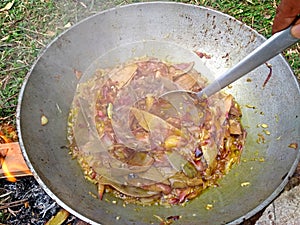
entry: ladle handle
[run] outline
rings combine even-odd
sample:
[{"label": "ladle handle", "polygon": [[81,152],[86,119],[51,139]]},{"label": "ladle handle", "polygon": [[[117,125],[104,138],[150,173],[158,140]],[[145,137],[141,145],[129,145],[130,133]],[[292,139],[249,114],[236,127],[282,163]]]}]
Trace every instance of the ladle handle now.
[{"label": "ladle handle", "polygon": [[268,39],[261,45],[233,67],[220,76],[213,82],[201,91],[197,93],[198,98],[203,96],[208,97],[214,94],[233,82],[240,78],[246,74],[264,63],[268,60],[272,58],[300,40],[296,38],[291,35],[291,27],[286,29],[275,34]]}]

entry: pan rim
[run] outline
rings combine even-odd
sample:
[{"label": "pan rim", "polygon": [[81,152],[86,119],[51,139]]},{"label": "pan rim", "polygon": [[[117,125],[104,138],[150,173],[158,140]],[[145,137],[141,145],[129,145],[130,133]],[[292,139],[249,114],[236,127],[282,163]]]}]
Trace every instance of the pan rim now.
[{"label": "pan rim", "polygon": [[[41,186],[46,193],[61,206],[80,219],[91,224],[98,224],[82,215],[62,201],[58,196],[54,194],[50,188],[46,185],[30,161],[29,157],[26,151],[22,136],[21,121],[22,101],[25,90],[29,79],[35,67],[47,50],[49,48],[59,39],[66,33],[74,27],[77,26],[86,21],[101,14],[110,13],[108,12],[114,11],[119,8],[131,7],[137,5],[162,4],[178,5],[182,5],[190,7],[194,7],[204,9],[219,14],[228,16],[227,14],[206,7],[193,5],[184,3],[171,2],[165,1],[159,1],[157,2],[142,2],[119,6],[102,11],[84,19],[77,23],[73,26],[64,31],[56,37],[49,43],[45,49],[43,49],[35,61],[32,65],[31,68],[24,79],[24,81],[20,90],[16,112],[16,119],[17,129],[19,137],[19,142],[21,150],[26,162],[34,177]],[[289,179],[295,171],[299,162],[300,158],[300,151],[298,151],[297,157],[294,162],[291,168],[284,178],[280,184],[269,197],[262,202],[258,206],[239,218],[227,224],[238,224],[251,217],[260,211],[272,202],[280,193],[288,182]],[[255,32],[259,37],[265,39],[263,36],[253,29],[237,20],[233,17],[229,16],[238,22],[243,25]],[[294,75],[295,84],[297,84],[297,88],[300,95],[300,90],[299,83]],[[288,63],[287,64],[289,69],[292,74],[293,71]],[[287,62],[285,58],[280,54],[281,59]]]}]

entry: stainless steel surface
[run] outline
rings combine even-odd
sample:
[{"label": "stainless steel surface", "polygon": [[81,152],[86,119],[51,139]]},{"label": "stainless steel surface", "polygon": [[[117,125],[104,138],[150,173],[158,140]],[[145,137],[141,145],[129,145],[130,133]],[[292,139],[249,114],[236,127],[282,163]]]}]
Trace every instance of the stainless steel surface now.
[{"label": "stainless steel surface", "polygon": [[233,67],[220,76],[212,83],[202,90],[201,92],[197,93],[197,96],[200,97],[204,95],[206,96],[210,96],[248,73],[283,51],[284,50],[299,41],[299,39],[293,37],[290,32],[291,26],[285,30],[281,31],[277,33],[267,40]]},{"label": "stainless steel surface", "polygon": [[[242,107],[244,125],[248,132],[247,140],[240,164],[221,180],[219,186],[206,191],[198,198],[183,206],[176,206],[168,208],[161,206],[142,207],[135,205],[128,205],[124,207],[122,201],[105,194],[107,200],[101,201],[91,196],[89,192],[96,193],[96,187],[85,180],[77,162],[71,159],[65,147],[68,143],[66,137],[67,118],[71,102],[78,82],[73,70],[83,71],[86,78],[96,67],[109,67],[132,58],[147,55],[175,62],[195,61],[195,66],[211,81],[215,80],[214,74],[219,74],[231,67],[266,40],[253,30],[229,16],[210,9],[177,3],[153,2],[125,6],[103,12],[83,21],[56,38],[39,57],[26,78],[20,94],[17,115],[17,123],[21,148],[27,162],[35,177],[49,195],[63,207],[79,218],[92,224],[159,224],[158,216],[164,218],[177,215],[183,216],[173,224],[237,224],[250,217],[270,203],[280,192],[296,168],[300,155],[299,151],[288,147],[290,143],[299,142],[300,130],[299,86],[288,64],[280,54],[268,62],[272,65],[273,72],[270,80],[263,89],[263,79],[268,76],[269,70],[265,65],[259,67],[247,76],[233,83],[231,88],[224,90],[233,94]],[[43,113],[50,120],[44,127],[39,122]],[[199,58],[194,51],[202,52],[210,55],[211,59]],[[211,211],[206,209],[207,204],[213,204]],[[267,124],[269,128],[263,128],[258,124]],[[240,185],[245,182],[250,182],[245,186]],[[111,200],[117,200],[114,205]]]},{"label": "stainless steel surface", "polygon": [[[277,33],[267,40],[248,55],[238,63],[221,75],[217,77],[218,78],[198,93],[194,93],[199,98],[204,97],[202,96],[208,97],[214,94],[250,72],[267,61],[280,53],[287,48],[294,44],[300,40],[292,36],[290,31],[291,27]],[[184,93],[184,91],[182,90],[174,91],[164,93],[163,96],[170,94],[172,94],[174,99],[174,93]],[[191,93],[191,90],[186,92]]]}]

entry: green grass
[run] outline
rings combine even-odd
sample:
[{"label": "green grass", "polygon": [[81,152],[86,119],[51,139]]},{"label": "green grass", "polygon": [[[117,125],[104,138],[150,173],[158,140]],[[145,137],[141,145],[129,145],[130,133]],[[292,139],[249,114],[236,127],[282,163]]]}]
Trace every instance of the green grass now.
[{"label": "green grass", "polygon": [[52,37],[52,33],[48,33],[49,22],[54,19],[51,15],[55,8],[53,2],[29,1],[15,1],[11,8],[9,10],[2,10],[10,1],[6,0],[0,3],[0,9],[2,9],[0,13],[0,24],[1,28],[0,35],[0,114],[0,121],[14,121],[15,111],[17,102],[17,98],[23,79],[40,51]]},{"label": "green grass", "polygon": [[202,1],[203,5],[210,6],[221,11],[225,13],[233,16],[237,19],[249,25],[256,30],[266,36],[271,36],[271,28],[273,17],[275,14],[275,7],[273,1],[259,0],[245,0],[241,1],[237,0],[215,1],[209,0],[211,1]]},{"label": "green grass", "polygon": [[[40,51],[46,47],[50,40],[69,26],[90,15],[102,9],[106,9],[115,5],[120,5],[140,1],[132,0],[123,1],[121,0],[108,1],[98,0],[32,0],[2,0],[0,3],[0,99],[0,124],[6,122],[11,123],[15,123],[15,114],[17,102],[17,98],[22,82]],[[278,0],[195,0],[189,1],[185,0],[177,1],[210,7],[228,14],[252,27],[268,38],[271,34],[271,26]],[[300,45],[298,44],[284,53],[294,70],[296,75],[300,80],[300,61],[299,57],[300,49]],[[6,4],[13,2],[12,7],[6,10],[3,10]]]}]

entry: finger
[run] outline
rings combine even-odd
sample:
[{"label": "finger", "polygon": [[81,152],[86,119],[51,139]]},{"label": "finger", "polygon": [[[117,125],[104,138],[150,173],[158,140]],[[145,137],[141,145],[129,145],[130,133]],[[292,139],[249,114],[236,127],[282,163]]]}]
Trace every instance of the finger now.
[{"label": "finger", "polygon": [[292,36],[293,36],[300,39],[300,20],[299,20],[295,23],[297,24],[293,26],[291,30],[291,32]]},{"label": "finger", "polygon": [[293,23],[296,18],[299,13],[300,15],[300,3],[299,5],[300,0],[282,0],[278,7],[277,6],[276,15],[273,22],[272,31],[273,34],[288,27]]},{"label": "finger", "polygon": [[292,22],[293,22],[295,18],[289,18],[275,17],[272,28],[272,34],[273,34],[284,29],[285,29],[290,26]]}]

